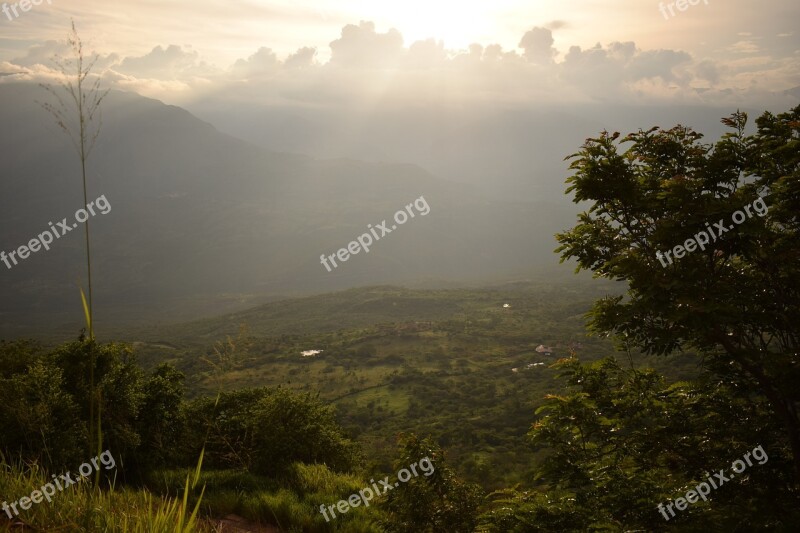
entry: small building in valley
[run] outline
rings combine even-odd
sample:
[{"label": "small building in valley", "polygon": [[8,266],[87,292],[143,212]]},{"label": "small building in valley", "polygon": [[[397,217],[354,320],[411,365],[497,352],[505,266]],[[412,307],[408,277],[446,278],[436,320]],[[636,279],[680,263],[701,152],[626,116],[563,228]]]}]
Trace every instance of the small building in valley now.
[{"label": "small building in valley", "polygon": [[541,344],[534,350],[538,353],[549,356],[553,354],[554,350],[550,347],[545,346]]}]

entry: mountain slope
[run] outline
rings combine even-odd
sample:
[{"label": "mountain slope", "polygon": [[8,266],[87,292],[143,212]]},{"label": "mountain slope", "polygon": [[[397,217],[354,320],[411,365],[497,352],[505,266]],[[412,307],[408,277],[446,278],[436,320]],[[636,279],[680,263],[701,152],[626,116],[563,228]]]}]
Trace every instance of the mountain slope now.
[{"label": "mountain slope", "polygon": [[[321,292],[367,284],[402,283],[418,280],[462,280],[519,275],[555,263],[553,233],[570,223],[573,216],[547,204],[487,201],[455,184],[437,178],[413,165],[370,163],[348,160],[317,160],[304,156],[270,152],[223,134],[181,109],[130,93],[112,92],[104,104],[102,133],[89,165],[89,200],[105,195],[113,210],[90,219],[98,327],[104,322],[151,321],[224,311],[223,302],[234,294],[258,295]],[[11,251],[48,229],[48,222],[69,218],[83,205],[78,161],[69,144],[35,101],[48,99],[40,88],[24,84],[0,84],[1,157],[5,163],[0,182],[0,250]],[[81,315],[76,286],[85,276],[82,232],[75,230],[10,270],[0,264],[0,334],[13,335],[55,326],[80,327]],[[330,255],[376,225],[422,195],[429,205],[429,215],[415,218],[374,244],[369,254],[360,254],[330,273],[320,264],[320,254]]]}]

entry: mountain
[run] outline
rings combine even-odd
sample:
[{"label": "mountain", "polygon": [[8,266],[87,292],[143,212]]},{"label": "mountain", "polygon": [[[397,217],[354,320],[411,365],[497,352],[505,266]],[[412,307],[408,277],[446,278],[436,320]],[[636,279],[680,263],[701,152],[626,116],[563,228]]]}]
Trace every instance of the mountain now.
[{"label": "mountain", "polygon": [[[509,200],[524,199],[553,202],[566,207],[569,200],[563,195],[568,163],[563,158],[577,151],[586,138],[605,130],[626,133],[656,126],[667,128],[682,124],[705,134],[708,142],[720,137],[726,130],[719,119],[729,116],[736,108],[704,105],[606,104],[549,103],[536,106],[468,105],[409,106],[398,109],[385,106],[366,110],[343,106],[321,110],[305,106],[263,106],[243,109],[241,104],[219,96],[211,95],[189,104],[193,113],[213,123],[223,131],[262,146],[321,157],[351,157],[362,160],[400,161],[418,165],[440,177],[472,187],[490,197]],[[764,109],[744,109],[754,118]]]},{"label": "mountain", "polygon": [[[183,320],[239,308],[254,301],[279,295],[317,293],[370,284],[509,279],[545,271],[555,263],[553,234],[572,223],[575,215],[551,203],[489,200],[462,184],[445,181],[413,165],[345,160],[320,160],[307,156],[269,151],[224,134],[184,110],[130,93],[111,91],[103,105],[103,128],[89,164],[89,201],[104,195],[112,211],[90,218],[96,326]],[[83,206],[79,162],[69,143],[37,101],[50,101],[43,89],[31,84],[2,84],[0,156],[4,162],[0,184],[0,249],[9,252],[26,243]],[[83,228],[77,228],[54,242],[49,251],[40,250],[9,270],[0,262],[0,336],[13,336],[63,328],[76,332],[82,321],[77,285],[86,285]],[[369,253],[356,255],[329,273],[320,262],[320,254],[331,255],[385,219],[390,227],[394,213],[422,196],[431,210],[426,216],[418,215],[373,244]]]}]

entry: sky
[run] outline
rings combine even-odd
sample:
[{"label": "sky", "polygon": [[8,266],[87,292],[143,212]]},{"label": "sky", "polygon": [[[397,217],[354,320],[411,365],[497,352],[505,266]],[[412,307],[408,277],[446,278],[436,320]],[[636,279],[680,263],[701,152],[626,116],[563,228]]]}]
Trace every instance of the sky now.
[{"label": "sky", "polygon": [[159,0],[44,0],[24,12],[15,4],[19,16],[0,14],[0,80],[7,82],[22,80],[47,81],[55,75],[48,65],[53,54],[66,51],[63,44],[72,17],[88,48],[100,56],[95,71],[109,85],[180,105],[225,94],[232,99],[264,105],[326,106],[354,99],[365,103],[445,101],[454,105],[490,102],[529,106],[555,101],[608,101],[710,103],[737,105],[784,105],[800,99],[800,44],[796,22],[800,19],[800,3],[795,0],[695,0],[697,5],[649,0],[495,0],[488,2],[441,0],[406,0],[394,2],[359,0],[199,0],[189,1]]}]

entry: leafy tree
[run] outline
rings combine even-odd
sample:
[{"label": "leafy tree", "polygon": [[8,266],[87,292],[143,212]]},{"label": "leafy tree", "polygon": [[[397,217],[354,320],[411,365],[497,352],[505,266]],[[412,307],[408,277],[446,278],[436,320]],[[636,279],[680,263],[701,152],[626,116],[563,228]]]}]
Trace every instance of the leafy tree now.
[{"label": "leafy tree", "polygon": [[[88,399],[93,392],[97,394],[100,417],[107,446],[118,459],[134,451],[140,444],[137,419],[139,415],[143,397],[143,374],[133,358],[130,348],[122,344],[100,344],[84,340],[64,344],[50,351],[44,351],[32,344],[24,342],[0,343],[0,363],[9,362],[0,381],[0,426],[5,430],[0,433],[0,450],[22,454],[23,459],[39,462],[56,469],[74,467],[74,463],[86,461],[86,449],[91,447],[88,426],[91,417]],[[93,388],[89,380],[90,374],[97,377]],[[87,368],[92,361],[96,364],[92,372]],[[93,351],[96,357],[88,358],[87,351]],[[20,357],[27,354],[31,356],[27,361]]]},{"label": "leafy tree", "polygon": [[137,430],[141,436],[141,445],[137,451],[136,456],[140,463],[149,467],[175,465],[180,459],[180,451],[176,443],[185,438],[186,422],[184,416],[184,400],[186,389],[184,374],[175,369],[171,364],[161,363],[143,385],[143,398],[139,416],[137,420]]},{"label": "leafy tree", "polygon": [[[89,340],[70,343],[61,346],[53,354],[54,361],[64,372],[64,389],[81,405],[89,405],[88,396],[94,393],[97,397],[95,416],[99,418],[102,427],[104,447],[114,449],[119,457],[135,450],[140,445],[140,436],[137,430],[137,420],[142,405],[144,376],[129,346],[118,343],[99,344],[94,341]],[[90,422],[94,413],[84,411],[81,418]],[[87,376],[94,376],[94,385],[86,380]],[[87,367],[93,363],[94,367],[91,372]],[[94,357],[87,357],[87,352],[93,353]],[[97,439],[96,433],[87,437]]]},{"label": "leafy tree", "polygon": [[356,445],[346,438],[342,429],[336,421],[333,408],[322,403],[318,397],[309,393],[297,394],[283,388],[272,389],[270,394],[258,402],[254,414],[254,440],[258,451],[254,465],[256,471],[265,474],[279,473],[289,467],[292,462],[319,463],[326,464],[332,470],[341,472],[351,470],[358,462],[360,458]]},{"label": "leafy tree", "polygon": [[[221,393],[219,399],[201,398],[187,406],[187,420],[190,426],[190,435],[186,442],[203,443],[207,434],[206,465],[227,468],[247,468],[254,472],[268,475],[283,474],[294,462],[321,463],[336,471],[348,471],[357,464],[359,457],[356,446],[347,438],[335,419],[333,409],[311,394],[298,394],[282,388],[260,388]],[[190,460],[197,450],[188,450],[186,458]]]},{"label": "leafy tree", "polygon": [[[563,260],[576,258],[579,269],[591,270],[599,277],[628,282],[627,296],[606,297],[596,303],[590,316],[593,332],[615,335],[625,349],[640,349],[647,353],[663,355],[690,349],[700,354],[707,367],[723,380],[766,398],[771,416],[784,428],[778,448],[791,448],[796,482],[800,484],[800,365],[800,243],[798,236],[800,205],[800,106],[784,114],[764,113],[757,121],[757,132],[745,136],[746,114],[738,112],[722,121],[733,130],[713,145],[701,143],[702,135],[680,125],[668,130],[656,128],[627,135],[619,142],[631,144],[623,152],[618,144],[619,133],[603,132],[599,138],[588,139],[572,160],[568,192],[574,193],[574,201],[591,203],[574,228],[557,236]],[[688,239],[711,226],[719,236],[670,263],[660,254],[679,245],[690,247]],[[732,214],[759,201],[759,196],[769,210],[731,225]],[[727,229],[724,233],[716,225],[720,219]]]},{"label": "leafy tree", "polygon": [[27,367],[34,362],[43,358],[47,353],[41,345],[31,340],[25,339],[18,339],[20,340],[10,341],[0,340],[0,377],[5,378],[9,378],[18,373],[24,372]]},{"label": "leafy tree", "polygon": [[20,453],[26,458],[47,465],[61,465],[78,460],[84,450],[85,434],[79,409],[73,397],[65,392],[63,373],[61,369],[41,359],[36,359],[9,377],[0,379],[0,449]]},{"label": "leafy tree", "polygon": [[462,481],[446,463],[443,451],[428,439],[419,439],[415,434],[400,439],[399,456],[393,463],[397,472],[428,457],[435,470],[429,477],[421,473],[387,493],[387,498],[381,505],[388,515],[384,524],[388,531],[403,533],[435,532],[446,531],[454,533],[465,533],[474,531],[477,521],[477,511],[482,499],[482,492],[478,486]]},{"label": "leafy tree", "polygon": [[268,393],[268,388],[244,389],[220,393],[217,398],[201,397],[190,402],[184,407],[187,424],[187,436],[179,442],[184,448],[183,453],[184,465],[189,466],[200,451],[200,443],[206,442],[204,463],[210,468],[250,468],[254,460],[253,456],[257,451],[253,442],[254,410],[256,403]]},{"label": "leafy tree", "polygon": [[[565,394],[548,396],[545,404],[536,412],[541,415],[530,434],[534,443],[548,451],[548,457],[537,474],[538,490],[523,492],[512,490],[496,493],[489,511],[482,518],[487,531],[598,531],[658,530],[674,525],[688,531],[751,529],[787,530],[800,522],[792,490],[791,457],[777,442],[782,428],[768,416],[768,403],[754,400],[744,389],[706,374],[698,383],[679,382],[670,385],[653,370],[623,369],[613,358],[583,365],[575,358],[556,363],[569,387]],[[731,462],[761,444],[768,454],[768,462],[750,467],[745,475],[732,479],[710,495],[707,501],[698,501],[667,522],[656,507],[683,495],[720,468],[730,469]]]}]

